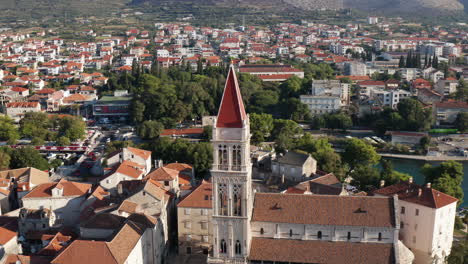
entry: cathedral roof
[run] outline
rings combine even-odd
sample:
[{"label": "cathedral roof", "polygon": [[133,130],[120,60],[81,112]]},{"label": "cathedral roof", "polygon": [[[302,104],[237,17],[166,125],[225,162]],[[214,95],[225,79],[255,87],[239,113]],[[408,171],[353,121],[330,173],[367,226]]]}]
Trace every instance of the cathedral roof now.
[{"label": "cathedral roof", "polygon": [[273,222],[278,223],[301,224],[327,225],[346,226],[389,227],[396,227],[395,206],[392,197],[384,197],[387,199],[381,199],[382,197],[345,196],[327,195],[310,195],[288,194],[260,193],[255,193],[254,207],[252,217],[252,221],[259,222]]},{"label": "cathedral roof", "polygon": [[243,122],[246,118],[246,113],[244,107],[240,90],[234,68],[231,66],[227,79],[218,115],[217,122],[217,127],[231,128],[243,128]]}]

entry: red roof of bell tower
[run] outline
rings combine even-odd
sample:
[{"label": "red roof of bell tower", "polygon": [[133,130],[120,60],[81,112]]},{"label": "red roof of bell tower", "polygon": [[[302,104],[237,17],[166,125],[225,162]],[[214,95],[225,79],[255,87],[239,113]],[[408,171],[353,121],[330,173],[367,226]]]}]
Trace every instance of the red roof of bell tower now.
[{"label": "red roof of bell tower", "polygon": [[227,77],[224,91],[218,115],[216,127],[235,128],[243,128],[243,122],[246,118],[246,113],[244,107],[240,90],[234,68],[235,67],[231,66]]}]

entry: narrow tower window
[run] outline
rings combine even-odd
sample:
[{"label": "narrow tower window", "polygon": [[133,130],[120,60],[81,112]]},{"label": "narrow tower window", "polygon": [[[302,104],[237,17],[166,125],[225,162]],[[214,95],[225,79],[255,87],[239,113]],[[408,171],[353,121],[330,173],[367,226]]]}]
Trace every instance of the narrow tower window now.
[{"label": "narrow tower window", "polygon": [[237,240],[235,246],[235,252],[238,256],[239,255],[242,253],[241,244],[239,240]]},{"label": "narrow tower window", "polygon": [[220,253],[221,253],[225,254],[227,251],[226,241],[223,239],[222,238],[220,245]]},{"label": "narrow tower window", "polygon": [[240,171],[241,169],[241,147],[239,146],[233,146],[232,155],[233,162],[232,163],[232,170],[235,171]]},{"label": "narrow tower window", "polygon": [[242,193],[242,189],[241,185],[237,184],[236,183],[233,187],[233,215],[236,216],[242,216]]},{"label": "narrow tower window", "polygon": [[226,184],[220,184],[218,189],[219,201],[219,215],[228,215],[228,209],[227,192],[227,188]]},{"label": "narrow tower window", "polygon": [[322,232],[320,231],[317,232],[317,237],[318,239],[322,239]]},{"label": "narrow tower window", "polygon": [[218,150],[218,169],[221,170],[228,170],[228,157],[227,146],[225,145],[219,145]]}]

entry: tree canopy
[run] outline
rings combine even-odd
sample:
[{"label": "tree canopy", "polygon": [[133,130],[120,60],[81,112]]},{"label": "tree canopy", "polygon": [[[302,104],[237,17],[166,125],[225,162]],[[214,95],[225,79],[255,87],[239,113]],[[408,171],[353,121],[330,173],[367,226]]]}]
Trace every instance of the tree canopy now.
[{"label": "tree canopy", "polygon": [[454,161],[446,161],[437,166],[433,166],[429,164],[423,165],[422,172],[425,176],[425,183],[431,183],[432,188],[433,188],[447,194],[459,199],[459,203],[461,203],[464,195],[463,190],[461,186],[463,179],[463,166],[461,163]]}]

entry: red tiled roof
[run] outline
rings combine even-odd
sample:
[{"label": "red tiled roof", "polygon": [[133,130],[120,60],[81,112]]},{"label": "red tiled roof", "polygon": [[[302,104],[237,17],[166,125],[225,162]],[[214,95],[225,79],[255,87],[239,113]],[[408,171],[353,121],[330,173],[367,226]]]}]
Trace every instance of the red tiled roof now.
[{"label": "red tiled roof", "polygon": [[161,133],[160,135],[163,136],[182,135],[191,135],[202,134],[203,132],[203,128],[189,128],[185,129],[164,129]]},{"label": "red tiled roof", "polygon": [[293,74],[273,74],[269,75],[258,75],[259,78],[263,80],[279,79],[283,79],[286,80],[295,75]]},{"label": "red tiled roof", "polygon": [[11,102],[13,103],[9,103],[5,106],[8,108],[35,108],[39,106],[39,103],[37,102]]},{"label": "red tiled roof", "polygon": [[203,183],[201,184],[194,190],[189,194],[183,198],[183,200],[179,202],[178,207],[201,208],[212,208],[212,198],[213,192],[212,183],[210,182],[203,181]]},{"label": "red tiled roof", "polygon": [[368,81],[363,81],[358,83],[358,85],[371,85],[378,86],[376,85],[385,86],[385,82],[381,81],[367,80]]},{"label": "red tiled roof", "polygon": [[339,264],[354,264],[358,263],[377,264],[389,264],[395,262],[393,244],[389,243],[354,243],[333,241],[307,240],[277,239],[265,238],[252,238],[251,247],[249,257],[250,260],[265,261],[290,263],[316,263]]},{"label": "red tiled roof", "polygon": [[468,108],[468,104],[467,102],[449,101],[451,102],[448,101],[444,102],[436,102],[435,105],[438,108]]},{"label": "red tiled roof", "polygon": [[392,197],[386,197],[389,199],[374,199],[377,197],[365,197],[322,195],[275,194],[271,193],[256,193],[255,198],[252,217],[252,221],[298,224],[332,225],[347,226],[395,227],[394,202]]},{"label": "red tiled roof", "polygon": [[136,148],[131,147],[127,147],[127,151],[128,150],[134,154],[141,157],[146,160],[147,159],[151,157],[152,152]]},{"label": "red tiled roof", "polygon": [[37,186],[30,192],[22,198],[43,198],[52,196],[52,189],[57,188],[63,189],[63,196],[80,196],[85,195],[92,186],[91,184],[87,184],[83,183],[73,182],[62,179],[58,182],[50,183],[44,183]]},{"label": "red tiled roof", "polygon": [[179,173],[179,171],[171,169],[165,167],[161,167],[155,170],[154,170],[148,174],[145,178],[146,179],[151,179],[155,181],[170,181],[174,180],[178,177]]},{"label": "red tiled roof", "polygon": [[432,208],[436,208],[437,209],[453,203],[457,203],[458,199],[438,191],[432,188],[423,187],[415,183],[411,182],[404,181],[396,184],[379,189],[372,193],[382,195],[389,196],[398,195],[398,198],[405,201],[418,204]]},{"label": "red tiled roof", "polygon": [[140,169],[143,169],[143,165],[142,167],[141,165],[131,161],[125,160],[118,166],[115,172],[131,177],[136,179],[140,177],[143,173],[144,172]]},{"label": "red tiled roof", "polygon": [[238,82],[235,72],[234,68],[231,66],[227,79],[217,119],[216,125],[217,127],[234,128],[242,128],[246,115]]}]

